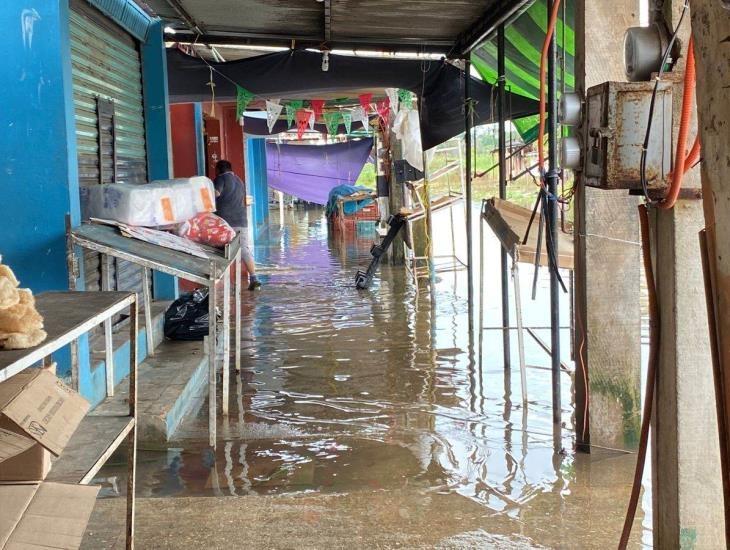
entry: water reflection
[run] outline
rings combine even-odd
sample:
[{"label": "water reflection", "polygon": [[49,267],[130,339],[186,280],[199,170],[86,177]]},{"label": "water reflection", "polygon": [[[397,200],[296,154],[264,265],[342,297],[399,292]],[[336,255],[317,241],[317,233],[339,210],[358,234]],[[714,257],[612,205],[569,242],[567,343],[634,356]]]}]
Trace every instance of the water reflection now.
[{"label": "water reflection", "polygon": [[[207,405],[180,427],[173,447],[164,453],[140,452],[139,496],[298,494],[416,488],[427,493],[460,495],[482,506],[484,517],[502,516],[520,522],[519,531],[543,543],[584,532],[613,544],[617,538],[633,465],[633,457],[574,455],[570,374],[562,373],[563,428],[556,445],[553,432],[549,370],[529,369],[529,407],[522,407],[517,367],[505,378],[503,366],[500,331],[484,331],[481,357],[468,337],[465,272],[441,273],[433,289],[417,291],[402,268],[384,266],[370,291],[357,291],[353,286],[355,269],[367,265],[372,237],[329,234],[321,210],[285,211],[285,224],[271,224],[268,235],[255,246],[265,285],[262,292],[244,296],[243,372],[232,381],[231,415],[219,421],[219,444],[215,452],[207,447]],[[485,308],[487,319],[499,319],[499,247],[491,235],[487,240]],[[526,303],[526,324],[543,325],[548,317],[546,272],[539,281],[543,301]],[[548,366],[548,356],[535,344],[527,340],[527,364]],[[567,332],[562,350],[570,350]]]}]

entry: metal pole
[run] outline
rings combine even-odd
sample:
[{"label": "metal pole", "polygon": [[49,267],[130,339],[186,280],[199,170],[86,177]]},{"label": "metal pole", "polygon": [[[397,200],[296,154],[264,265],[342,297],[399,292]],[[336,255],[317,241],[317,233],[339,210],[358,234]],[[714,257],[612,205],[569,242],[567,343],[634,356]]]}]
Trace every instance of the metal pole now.
[{"label": "metal pole", "polygon": [[[498,155],[499,195],[500,199],[505,200],[507,195],[506,162],[506,119],[505,115],[506,97],[505,66],[505,37],[504,26],[499,26],[497,38],[498,58],[498,97],[497,101],[498,119]],[[509,285],[509,269],[507,252],[500,244],[501,256],[501,302],[503,337],[503,352],[505,373],[509,373],[511,369],[510,340]]]},{"label": "metal pole", "polygon": [[470,337],[473,336],[474,324],[473,256],[472,235],[472,138],[471,134],[472,130],[472,110],[470,92],[470,69],[471,67],[470,58],[465,59],[464,76],[464,89],[465,99],[464,103],[465,123],[465,166],[466,178],[465,182],[466,212],[467,271],[468,279],[468,328]]},{"label": "metal pole", "polygon": [[[548,126],[548,163],[547,182],[549,194],[548,211],[549,234],[551,242],[551,252],[554,259],[553,266],[550,272],[551,341],[552,359],[551,363],[552,379],[552,397],[553,421],[555,426],[560,426],[561,419],[560,356],[560,336],[558,262],[558,219],[559,215],[557,198],[558,177],[557,154],[558,130],[557,112],[558,108],[556,69],[557,65],[557,50],[555,37],[553,33],[548,52],[547,102]],[[549,0],[548,14],[550,13],[555,0]]]}]

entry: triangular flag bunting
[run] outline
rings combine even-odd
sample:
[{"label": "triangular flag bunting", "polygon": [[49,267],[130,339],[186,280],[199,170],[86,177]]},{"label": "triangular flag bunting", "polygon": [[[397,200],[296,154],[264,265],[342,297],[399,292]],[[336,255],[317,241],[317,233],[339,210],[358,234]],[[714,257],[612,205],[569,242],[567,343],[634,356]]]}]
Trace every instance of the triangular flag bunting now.
[{"label": "triangular flag bunting", "polygon": [[310,105],[313,111],[316,119],[322,117],[324,107],[325,103],[325,100],[317,99],[311,99]]},{"label": "triangular flag bunting", "polygon": [[360,106],[364,109],[366,114],[370,112],[373,93],[365,93],[359,95]]},{"label": "triangular flag bunting", "polygon": [[351,132],[351,128],[353,117],[352,111],[346,110],[342,110],[341,113],[342,120],[345,127],[345,131],[348,136]]},{"label": "triangular flag bunting", "polygon": [[404,89],[398,89],[398,95],[400,102],[401,107],[407,110],[411,110],[413,107],[413,97],[412,93],[408,90]]},{"label": "triangular flag bunting", "polygon": [[304,109],[300,109],[296,111],[297,137],[301,141],[303,135],[306,130],[309,123],[310,116],[310,112]]},{"label": "triangular flag bunting", "polygon": [[362,122],[363,128],[367,133],[369,130],[369,121],[367,113],[365,109],[361,106],[352,109],[352,120]]},{"label": "triangular flag bunting", "polygon": [[266,104],[267,118],[267,122],[269,133],[272,133],[275,124],[278,120],[281,113],[283,106],[279,104],[279,100],[274,100],[268,101],[267,99]]},{"label": "triangular flag bunting", "polygon": [[390,115],[390,100],[386,96],[386,98],[377,102],[376,107],[379,117],[382,122],[384,127],[386,127],[389,125]]},{"label": "triangular flag bunting", "polygon": [[296,112],[303,107],[303,100],[293,100],[289,102],[285,105],[286,112],[286,116],[288,128],[291,128],[296,118]]},{"label": "triangular flag bunting", "polygon": [[316,117],[314,111],[308,110],[309,116],[308,123],[309,121],[309,126],[310,130],[314,130],[315,128]]},{"label": "triangular flag bunting", "polygon": [[328,134],[331,136],[337,135],[338,131],[340,115],[339,111],[324,112],[323,115]]},{"label": "triangular flag bunting", "polygon": [[236,87],[237,94],[236,107],[236,119],[240,121],[244,114],[249,104],[255,96],[253,93],[238,85]]},{"label": "triangular flag bunting", "polygon": [[389,100],[389,104],[393,111],[397,113],[399,109],[399,97],[397,88],[386,88],[385,90]]}]

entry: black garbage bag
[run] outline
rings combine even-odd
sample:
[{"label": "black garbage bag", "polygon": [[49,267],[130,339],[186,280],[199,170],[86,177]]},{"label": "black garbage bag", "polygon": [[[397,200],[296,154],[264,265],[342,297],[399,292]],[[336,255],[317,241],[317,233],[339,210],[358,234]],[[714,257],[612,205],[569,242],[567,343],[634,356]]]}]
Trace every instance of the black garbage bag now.
[{"label": "black garbage bag", "polygon": [[209,290],[205,288],[183,295],[172,303],[165,314],[164,323],[164,335],[169,339],[190,341],[203,340],[209,333]]}]

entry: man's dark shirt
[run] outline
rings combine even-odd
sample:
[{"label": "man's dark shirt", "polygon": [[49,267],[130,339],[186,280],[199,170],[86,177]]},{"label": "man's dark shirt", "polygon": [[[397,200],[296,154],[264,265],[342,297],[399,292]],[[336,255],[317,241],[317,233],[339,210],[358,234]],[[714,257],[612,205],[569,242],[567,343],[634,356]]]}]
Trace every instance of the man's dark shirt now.
[{"label": "man's dark shirt", "polygon": [[217,176],[214,181],[215,189],[217,193],[216,202],[216,214],[222,218],[233,227],[247,227],[247,219],[246,208],[244,205],[244,185],[240,178],[232,172],[227,172]]}]

